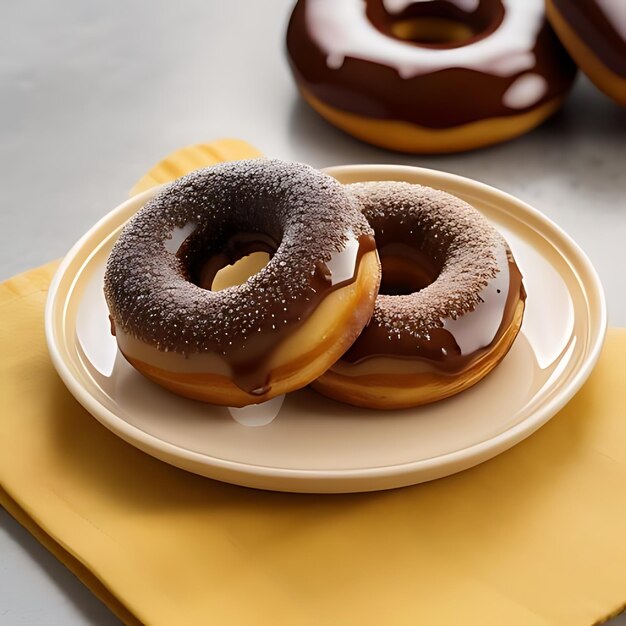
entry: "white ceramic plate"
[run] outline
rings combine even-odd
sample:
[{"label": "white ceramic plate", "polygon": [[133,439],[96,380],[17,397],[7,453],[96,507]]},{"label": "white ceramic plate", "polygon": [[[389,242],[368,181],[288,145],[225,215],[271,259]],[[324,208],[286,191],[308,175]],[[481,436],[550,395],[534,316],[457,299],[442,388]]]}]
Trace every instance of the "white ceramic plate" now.
[{"label": "white ceramic plate", "polygon": [[288,395],[275,421],[257,429],[234,422],[227,409],[177,397],[143,378],[120,355],[110,333],[102,287],[105,260],[124,222],[155,194],[154,189],[128,200],[101,220],[69,251],[50,287],[46,313],[46,334],[54,365],[72,394],[105,426],[131,444],[163,461],[211,478],[257,488],[299,492],[344,492],[371,491],[409,485],[452,474],[494,457],[534,432],[570,400],[588,377],[598,357],[606,331],[606,310],[602,286],[588,258],[564,232],[533,208],[496,189],[462,177],[420,168],[393,166],[345,166],[326,170],[344,183],[369,180],[404,180],[441,188],[467,200],[484,213],[508,239],[523,274],[528,296],[522,331],[504,361],[478,385],[453,398],[420,408],[387,412],[363,410],[328,400],[307,389]]}]

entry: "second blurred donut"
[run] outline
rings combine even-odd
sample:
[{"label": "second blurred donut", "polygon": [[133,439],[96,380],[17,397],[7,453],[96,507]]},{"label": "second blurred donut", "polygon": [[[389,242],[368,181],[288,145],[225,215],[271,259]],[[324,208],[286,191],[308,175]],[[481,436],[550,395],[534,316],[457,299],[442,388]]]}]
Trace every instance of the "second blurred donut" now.
[{"label": "second blurred donut", "polygon": [[621,105],[626,106],[626,2],[622,0],[546,0],[546,5],[548,17],[558,36],[581,69],[586,73],[596,86]]}]

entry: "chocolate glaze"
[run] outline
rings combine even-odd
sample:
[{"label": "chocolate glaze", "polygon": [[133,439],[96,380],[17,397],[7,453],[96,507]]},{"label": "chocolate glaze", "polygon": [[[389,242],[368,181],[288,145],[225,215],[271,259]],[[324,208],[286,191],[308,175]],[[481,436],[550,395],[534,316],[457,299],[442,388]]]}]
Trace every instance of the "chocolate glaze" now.
[{"label": "chocolate glaze", "polygon": [[[196,353],[216,354],[227,363],[237,386],[251,394],[262,395],[271,383],[268,365],[274,350],[303,324],[329,294],[354,281],[363,255],[376,249],[373,234],[353,197],[335,180],[310,167],[273,160],[257,159],[223,164],[195,172],[175,182],[141,209],[123,230],[108,259],[105,277],[105,293],[112,321],[126,333],[159,350],[184,356]],[[220,260],[209,273],[260,246],[274,255],[268,265],[241,285],[216,292],[206,289],[213,280],[206,272],[207,261],[217,256]]]},{"label": "chocolate glaze", "polygon": [[[547,103],[567,92],[576,73],[576,67],[546,21],[541,27],[532,50],[535,60],[534,67],[507,75],[498,75],[466,67],[450,67],[403,78],[396,67],[375,61],[374,45],[370,60],[347,56],[339,68],[329,67],[326,54],[316,41],[315,31],[322,26],[308,22],[307,5],[316,0],[299,0],[292,14],[287,33],[287,47],[291,68],[298,84],[320,100],[341,110],[376,119],[400,120],[435,129],[449,128],[484,119],[518,115]],[[431,49],[434,55],[438,49],[461,47],[489,37],[499,27],[504,10],[500,0],[483,0],[475,14],[466,14],[456,6],[442,0],[415,3],[400,14],[392,16],[385,10],[381,0],[367,0],[367,17],[376,29],[395,39],[390,27],[394,20],[426,15],[465,21],[476,34],[461,44],[420,44],[404,41],[405,45]],[[528,73],[537,74],[545,79],[547,86],[545,93],[530,105],[519,108],[510,108],[504,104],[504,95],[519,77]],[[346,31],[352,25],[345,24]]]},{"label": "chocolate glaze", "polygon": [[437,371],[456,375],[471,367],[474,362],[494,347],[502,337],[512,322],[518,303],[526,297],[521,274],[511,256],[509,263],[509,289],[503,309],[502,321],[492,341],[474,352],[463,354],[453,333],[443,327],[433,327],[426,336],[420,337],[404,332],[399,336],[390,336],[386,327],[371,323],[366,327],[350,350],[342,357],[341,361],[355,364],[376,357],[392,357],[398,359],[417,360],[427,364]]},{"label": "chocolate glaze", "polygon": [[[563,18],[577,34],[580,39],[591,49],[606,67],[619,76],[626,78],[626,42],[617,31],[615,26],[598,4],[596,0],[552,0],[554,6],[559,12]],[[624,6],[624,19],[626,19],[626,4]]]},{"label": "chocolate glaze", "polygon": [[[354,344],[342,358],[340,362],[355,364],[374,357],[417,360],[442,373],[458,374],[491,349],[502,337],[512,322],[519,302],[526,297],[521,274],[505,241],[476,210],[457,198],[435,190],[405,183],[366,183],[349,186],[362,203],[364,212],[374,230],[383,265],[382,289],[385,285],[385,249],[390,258],[399,258],[419,265],[424,284],[420,291],[405,296],[379,295],[372,319]],[[499,313],[499,322],[489,340],[474,350],[465,353],[459,344],[463,344],[453,324],[447,324],[445,319],[461,322],[467,316],[482,316],[488,307],[495,307]],[[499,274],[508,269],[508,282],[505,289],[485,289]],[[497,257],[500,250],[506,267],[502,267]]]}]

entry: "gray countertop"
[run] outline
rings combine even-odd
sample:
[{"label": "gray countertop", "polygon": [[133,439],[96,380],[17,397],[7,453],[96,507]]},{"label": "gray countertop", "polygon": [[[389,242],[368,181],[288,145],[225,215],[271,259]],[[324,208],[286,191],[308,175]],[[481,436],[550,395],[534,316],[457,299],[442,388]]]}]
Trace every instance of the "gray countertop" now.
[{"label": "gray countertop", "polygon": [[[268,155],[322,166],[349,163],[405,163],[445,170],[487,182],[523,199],[556,221],[581,245],[596,266],[607,291],[610,324],[626,326],[623,249],[626,241],[626,112],[597,91],[581,76],[563,110],[539,129],[515,141],[477,152],[451,156],[415,157],[389,153],[361,144],[327,125],[299,100],[287,67],[283,39],[292,0],[156,1],[88,3],[77,0],[60,0],[54,3],[7,3],[3,8],[5,31],[0,41],[0,280],[62,255],[86,229],[125,198],[132,184],[159,159],[180,146],[226,136],[243,137]],[[117,624],[115,618],[64,568],[2,510],[0,516],[0,624]],[[626,616],[611,623],[626,626]]]}]

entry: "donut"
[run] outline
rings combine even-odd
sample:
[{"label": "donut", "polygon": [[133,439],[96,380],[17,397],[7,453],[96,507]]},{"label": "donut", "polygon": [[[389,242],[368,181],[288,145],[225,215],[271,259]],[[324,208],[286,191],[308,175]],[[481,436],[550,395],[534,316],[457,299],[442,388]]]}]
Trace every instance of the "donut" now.
[{"label": "donut", "polygon": [[[146,204],[124,227],[108,258],[104,278],[104,291],[118,348],[128,362],[149,379],[180,395],[216,404],[239,407],[260,403],[308,384],[334,363],[356,338],[372,314],[380,279],[380,267],[372,230],[360,210],[357,200],[336,180],[308,166],[263,158],[222,164],[198,170],[172,183]],[[266,252],[272,259],[246,282],[214,291],[212,283],[219,269],[255,251]]]},{"label": "donut", "polygon": [[622,106],[626,106],[626,5],[623,0],[546,0],[546,9],[549,21],[563,44],[578,65],[598,88]]},{"label": "donut", "polygon": [[297,0],[287,31],[287,49],[292,71],[302,96],[326,120],[359,139],[384,148],[411,153],[446,153],[478,148],[511,139],[535,127],[557,110],[573,82],[577,69],[546,21],[543,0]]},{"label": "donut", "polygon": [[450,194],[419,185],[397,182],[373,182],[349,185],[349,189],[362,204],[364,213],[374,230],[383,272],[380,290],[371,321],[344,356],[312,385],[318,392],[340,401],[358,406],[379,409],[406,408],[436,401],[460,392],[477,383],[504,358],[520,329],[526,297],[521,274],[505,240],[475,208]]}]

